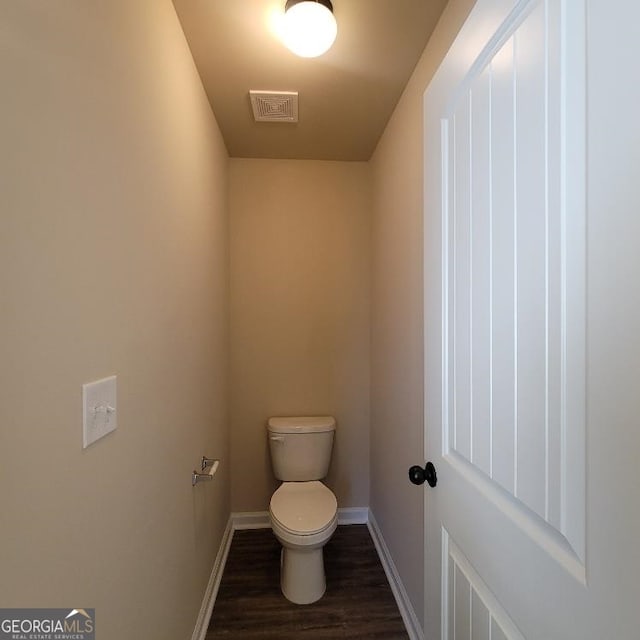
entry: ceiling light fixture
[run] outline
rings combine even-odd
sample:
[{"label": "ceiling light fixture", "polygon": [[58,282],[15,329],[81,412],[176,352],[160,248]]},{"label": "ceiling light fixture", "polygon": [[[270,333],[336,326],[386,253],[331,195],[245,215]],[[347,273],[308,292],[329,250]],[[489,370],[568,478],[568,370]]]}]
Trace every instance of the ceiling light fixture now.
[{"label": "ceiling light fixture", "polygon": [[337,33],[337,25],[333,12],[333,7],[330,0],[287,0],[285,7],[283,38],[284,44],[294,53],[299,56],[311,58],[320,56],[330,48],[335,40]]}]

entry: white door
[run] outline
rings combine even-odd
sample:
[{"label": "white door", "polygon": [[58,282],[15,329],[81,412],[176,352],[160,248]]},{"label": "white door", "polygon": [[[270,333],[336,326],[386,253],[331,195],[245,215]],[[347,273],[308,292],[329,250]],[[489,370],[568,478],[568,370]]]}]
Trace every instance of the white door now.
[{"label": "white door", "polygon": [[639,129],[640,9],[630,0],[608,3],[597,0],[479,0],[425,94],[425,455],[436,466],[438,486],[425,489],[425,629],[428,640],[640,640],[640,294],[640,185]]}]

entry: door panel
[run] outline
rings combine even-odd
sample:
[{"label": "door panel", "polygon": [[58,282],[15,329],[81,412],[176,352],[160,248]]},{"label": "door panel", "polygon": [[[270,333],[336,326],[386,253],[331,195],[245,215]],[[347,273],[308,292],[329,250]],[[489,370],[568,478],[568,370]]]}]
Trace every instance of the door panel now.
[{"label": "door panel", "polygon": [[[550,74],[547,69],[561,67],[560,57],[550,58],[550,51],[560,52],[562,43],[548,48],[549,22],[560,19],[559,3],[526,2],[503,23],[497,50],[492,42],[479,55],[468,74],[461,78],[442,116],[441,162],[446,168],[441,189],[451,195],[443,207],[444,309],[443,321],[448,338],[443,355],[445,368],[451,370],[444,391],[445,439],[443,454],[452,464],[467,465],[470,472],[486,475],[492,480],[489,491],[506,491],[523,517],[540,518],[567,538],[564,513],[584,511],[577,505],[566,505],[567,499],[584,503],[584,459],[569,471],[570,452],[561,450],[570,430],[572,445],[584,451],[584,412],[568,416],[568,402],[584,406],[584,296],[584,208],[570,212],[577,233],[566,235],[567,207],[561,195],[568,190],[584,190],[584,180],[571,183],[557,174],[568,161],[585,164],[570,147],[561,122],[562,106],[559,100],[551,104],[547,85],[551,76],[562,83],[552,91],[556,99],[564,95],[576,69]],[[570,544],[577,557],[583,557],[584,520],[574,523]],[[572,352],[565,349],[570,331],[583,337]],[[549,164],[550,154],[567,153],[560,163]],[[563,493],[565,483],[576,483],[576,490]],[[562,183],[562,189],[549,190],[550,182]],[[498,192],[494,211],[493,190]],[[494,107],[499,117],[491,118]]]},{"label": "door panel", "polygon": [[448,619],[442,637],[451,640],[525,640],[516,626],[461,551],[449,536],[445,528],[443,532],[443,554],[444,570],[448,577]]}]

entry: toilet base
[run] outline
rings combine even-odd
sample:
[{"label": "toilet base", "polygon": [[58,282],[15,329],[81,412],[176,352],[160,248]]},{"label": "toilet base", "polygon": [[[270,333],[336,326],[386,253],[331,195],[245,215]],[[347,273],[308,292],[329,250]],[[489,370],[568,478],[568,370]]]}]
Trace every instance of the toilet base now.
[{"label": "toilet base", "polygon": [[323,558],[323,548],[307,549],[302,548],[298,549],[283,547],[281,553],[281,591],[288,600],[296,604],[309,604],[318,600],[324,595],[326,588],[326,582]]}]

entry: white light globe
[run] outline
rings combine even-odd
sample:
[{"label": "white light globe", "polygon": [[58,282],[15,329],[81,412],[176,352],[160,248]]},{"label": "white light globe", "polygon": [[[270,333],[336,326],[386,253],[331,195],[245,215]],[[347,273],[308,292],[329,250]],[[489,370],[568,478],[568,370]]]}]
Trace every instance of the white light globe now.
[{"label": "white light globe", "polygon": [[283,43],[297,56],[310,58],[320,56],[330,48],[335,40],[337,33],[337,23],[331,10],[319,2],[308,0],[304,0],[292,6],[285,13],[283,23]]}]

